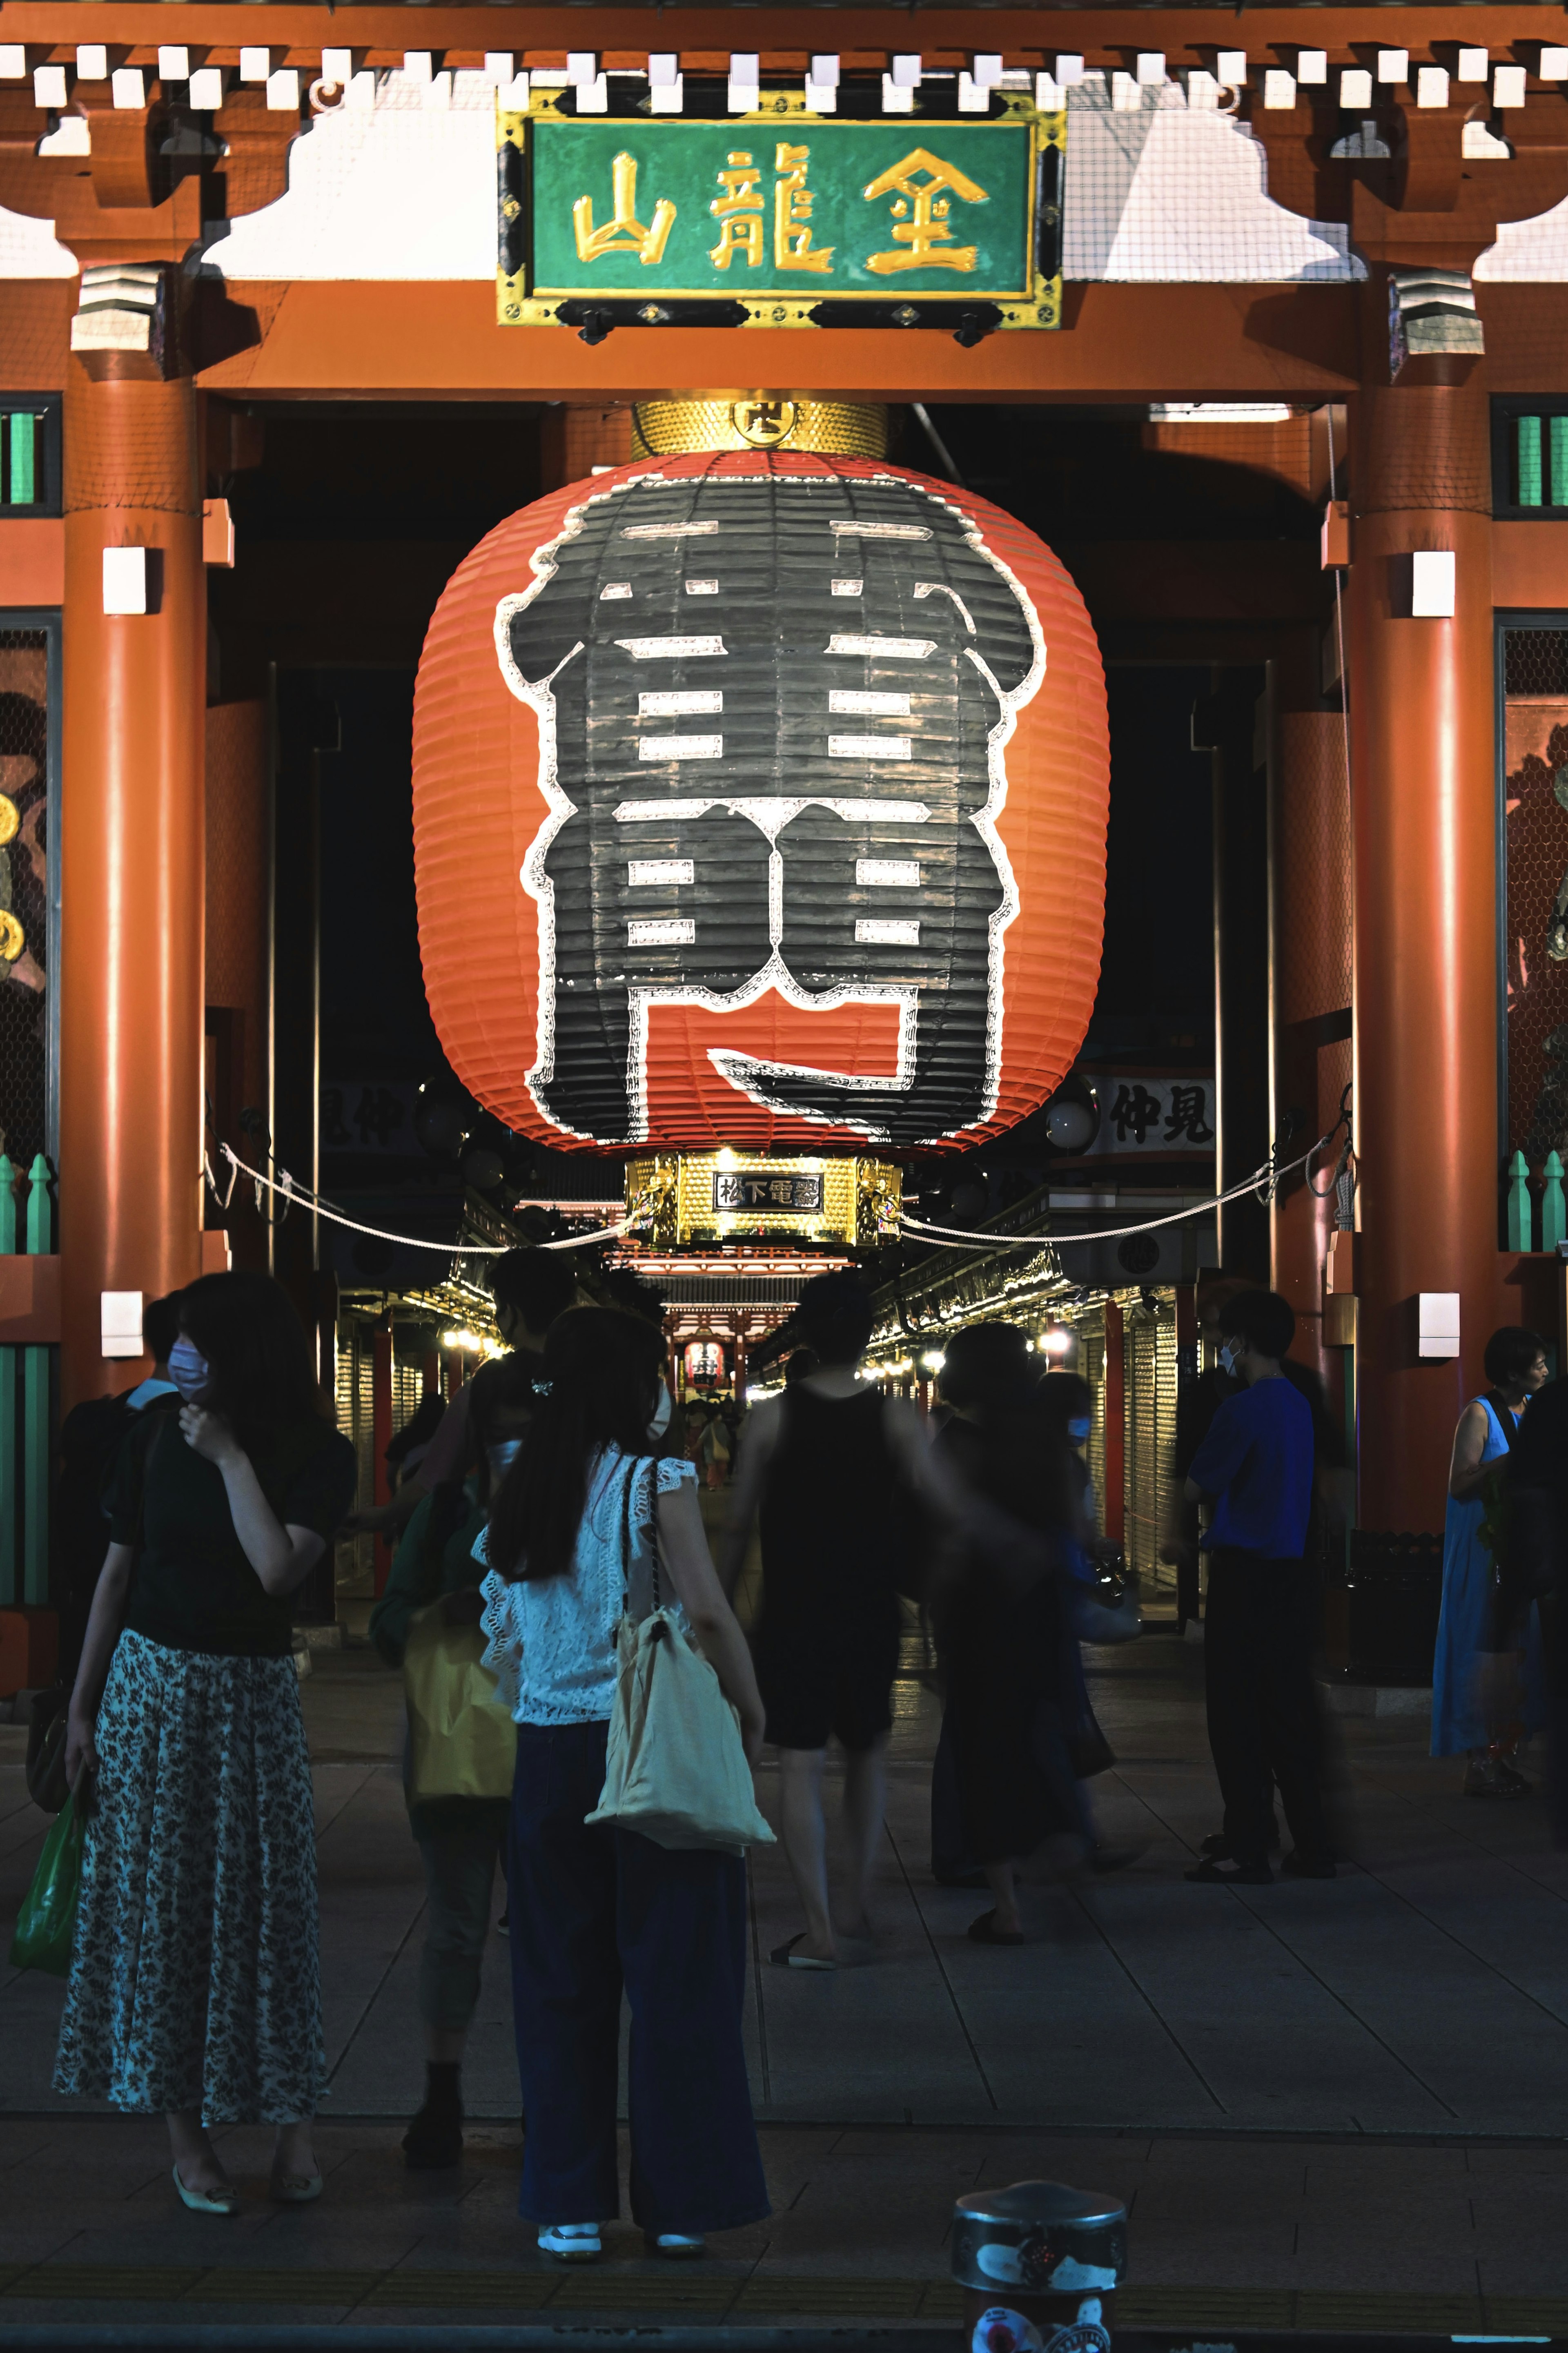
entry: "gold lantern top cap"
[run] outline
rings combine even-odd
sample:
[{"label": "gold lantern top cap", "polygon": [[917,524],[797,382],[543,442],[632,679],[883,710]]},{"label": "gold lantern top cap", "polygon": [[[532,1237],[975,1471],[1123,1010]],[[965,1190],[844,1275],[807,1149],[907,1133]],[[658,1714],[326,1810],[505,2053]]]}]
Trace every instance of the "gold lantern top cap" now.
[{"label": "gold lantern top cap", "polygon": [[875,459],[886,457],[889,438],[889,412],[886,405],[840,402],[760,391],[734,398],[686,398],[636,403],[633,409],[633,448],[635,457],[679,455],[728,450],[786,450]]}]

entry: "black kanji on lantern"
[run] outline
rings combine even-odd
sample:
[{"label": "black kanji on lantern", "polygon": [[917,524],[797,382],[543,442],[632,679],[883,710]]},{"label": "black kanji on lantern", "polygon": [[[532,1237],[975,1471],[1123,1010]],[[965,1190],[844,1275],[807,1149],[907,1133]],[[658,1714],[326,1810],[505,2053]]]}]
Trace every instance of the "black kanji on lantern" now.
[{"label": "black kanji on lantern", "polygon": [[608,1144],[646,1135],[648,1008],[662,1003],[739,1009],[771,989],[807,1009],[889,1002],[900,1012],[897,1072],[870,1078],[711,1050],[729,1082],[763,1106],[904,1145],[952,1135],[994,1108],[1001,1050],[1004,934],[1017,900],[994,820],[1005,795],[1005,745],[1044,672],[1045,652],[1033,605],[969,520],[936,493],[899,476],[650,475],[584,499],[562,534],[532,557],[537,581],[497,607],[497,649],[510,689],[539,714],[542,788],[551,811],[526,855],[521,879],[539,904],[542,1014],[538,1057],[527,1081],[539,1109],[560,1128]]}]

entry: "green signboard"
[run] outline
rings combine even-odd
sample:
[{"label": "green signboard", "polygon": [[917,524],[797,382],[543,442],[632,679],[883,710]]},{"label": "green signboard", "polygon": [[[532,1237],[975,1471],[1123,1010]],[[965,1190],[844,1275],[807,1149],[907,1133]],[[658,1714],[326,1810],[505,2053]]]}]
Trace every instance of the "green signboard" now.
[{"label": "green signboard", "polygon": [[1060,171],[1066,121],[1016,99],[995,121],[923,120],[913,115],[855,121],[775,109],[730,119],[580,119],[563,114],[541,92],[530,115],[499,115],[501,201],[499,314],[503,323],[544,323],[601,302],[612,322],[678,323],[713,305],[728,306],[734,323],[749,325],[854,323],[845,305],[863,305],[862,323],[926,323],[935,306],[994,306],[993,325],[1043,327],[1059,323]]}]

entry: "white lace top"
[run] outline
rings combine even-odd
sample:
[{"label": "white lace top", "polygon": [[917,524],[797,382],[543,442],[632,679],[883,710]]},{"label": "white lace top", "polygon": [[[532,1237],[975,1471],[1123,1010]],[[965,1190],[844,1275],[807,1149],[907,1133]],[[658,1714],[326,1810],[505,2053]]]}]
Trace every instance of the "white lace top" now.
[{"label": "white lace top", "polygon": [[[484,1662],[497,1673],[499,1694],[519,1724],[546,1725],[609,1720],[613,1705],[616,1631],[628,1589],[639,1612],[647,1607],[651,1589],[653,1493],[668,1493],[696,1479],[694,1466],[681,1460],[629,1457],[611,1445],[590,1471],[587,1499],[569,1573],[536,1581],[508,1581],[491,1567],[482,1582]],[[667,1579],[661,1581],[661,1599],[679,1620],[683,1615]],[[474,1556],[488,1564],[487,1536],[479,1535]],[[630,1556],[626,1544],[628,1482],[632,1485]]]}]

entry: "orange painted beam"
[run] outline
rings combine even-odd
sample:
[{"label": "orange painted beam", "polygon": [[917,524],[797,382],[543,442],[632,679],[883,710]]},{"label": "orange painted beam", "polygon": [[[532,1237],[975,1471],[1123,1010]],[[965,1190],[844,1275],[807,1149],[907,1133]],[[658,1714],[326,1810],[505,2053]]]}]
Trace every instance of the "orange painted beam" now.
[{"label": "orange painted beam", "polygon": [[200,371],[202,388],[252,398],[385,397],[558,400],[742,394],[762,386],[840,398],[927,398],[997,403],[1249,396],[1314,399],[1342,396],[1358,382],[1356,289],[1195,285],[1091,285],[1068,288],[1064,332],[998,333],[965,351],[944,331],[624,328],[592,348],[570,328],[498,327],[493,287],[481,281],[359,281],[229,286],[228,316],[255,310],[258,342]]},{"label": "orange painted beam", "polygon": [[0,521],[0,607],[58,607],[64,599],[64,524],[60,519],[23,517]]},{"label": "orange painted beam", "polygon": [[80,40],[128,45],[133,59],[153,63],[161,41],[201,46],[217,62],[234,62],[243,43],[297,52],[300,65],[325,46],[353,45],[375,64],[395,64],[406,48],[438,49],[451,64],[502,47],[560,62],[580,38],[607,56],[645,57],[650,45],[691,59],[726,60],[731,37],[742,37],[763,55],[763,65],[803,63],[809,48],[872,59],[917,45],[931,62],[964,60],[975,47],[1023,62],[1063,49],[1100,61],[1160,47],[1173,64],[1202,64],[1205,51],[1241,45],[1288,64],[1303,39],[1348,58],[1353,43],[1399,41],[1414,50],[1480,39],[1500,53],[1520,43],[1561,41],[1562,9],[1547,5],[1489,5],[1483,25],[1468,5],[1406,10],[1396,28],[1378,6],[1313,8],[1310,26],[1292,7],[1248,9],[1244,21],[1231,8],[1116,9],[922,9],[917,21],[903,8],[789,9],[749,8],[742,28],[712,8],[595,7],[591,16],[566,21],[558,7],[366,6],[335,15],[327,5],[201,5],[198,0],[142,0],[142,5],[105,5],[105,0],[10,0],[5,10],[6,38],[68,54]]},{"label": "orange painted beam", "polygon": [[1492,525],[1493,604],[1498,609],[1568,608],[1568,521],[1500,521]]}]

